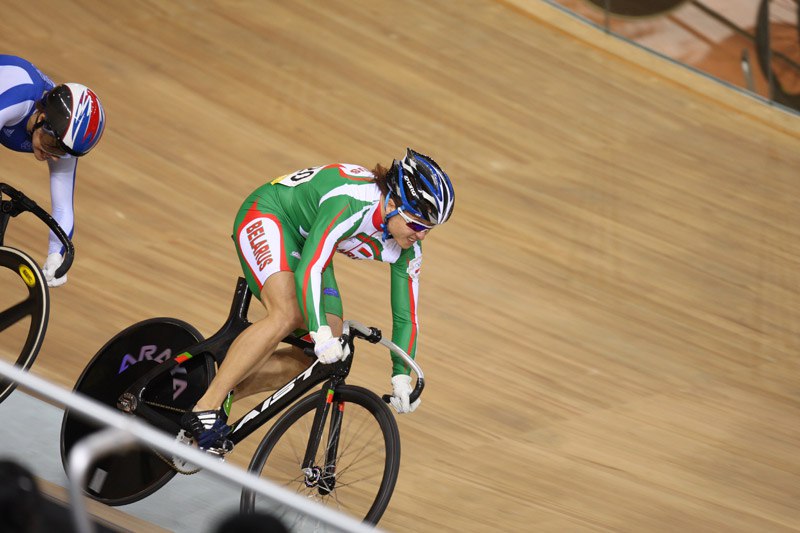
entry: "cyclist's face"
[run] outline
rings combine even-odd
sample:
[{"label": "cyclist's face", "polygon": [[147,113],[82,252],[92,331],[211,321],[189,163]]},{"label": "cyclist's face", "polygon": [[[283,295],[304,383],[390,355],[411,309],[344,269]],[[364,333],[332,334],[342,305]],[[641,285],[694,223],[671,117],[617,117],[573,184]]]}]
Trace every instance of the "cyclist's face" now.
[{"label": "cyclist's face", "polygon": [[[58,141],[51,134],[47,133],[43,127],[39,127],[33,130],[32,139],[32,145],[35,158],[40,161],[53,160],[57,160],[66,153],[58,146]],[[44,114],[40,113],[36,120],[43,120]]]},{"label": "cyclist's face", "polygon": [[[404,249],[410,248],[414,243],[425,239],[430,230],[417,231],[408,224],[406,218],[421,225],[427,225],[428,223],[409,213],[404,212],[402,217],[400,214],[393,216],[388,220],[388,229],[391,234],[399,245]],[[388,208],[391,212],[395,209],[394,202],[390,199]]]}]

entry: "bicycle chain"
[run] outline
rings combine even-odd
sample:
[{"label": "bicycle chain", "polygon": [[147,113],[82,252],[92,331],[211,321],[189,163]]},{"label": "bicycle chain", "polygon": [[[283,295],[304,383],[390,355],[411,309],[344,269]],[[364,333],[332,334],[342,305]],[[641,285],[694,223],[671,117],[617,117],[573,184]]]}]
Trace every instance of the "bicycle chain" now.
[{"label": "bicycle chain", "polygon": [[151,401],[142,401],[147,405],[161,408],[167,410],[183,414],[188,411],[181,409],[171,406]]}]

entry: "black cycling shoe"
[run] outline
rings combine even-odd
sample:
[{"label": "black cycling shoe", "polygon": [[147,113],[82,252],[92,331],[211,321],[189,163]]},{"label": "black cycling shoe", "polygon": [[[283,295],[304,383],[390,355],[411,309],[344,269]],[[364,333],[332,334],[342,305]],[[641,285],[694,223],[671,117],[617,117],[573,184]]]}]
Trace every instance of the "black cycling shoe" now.
[{"label": "black cycling shoe", "polygon": [[219,453],[227,453],[233,449],[233,443],[225,437],[230,433],[232,428],[226,424],[227,420],[227,416],[223,410],[213,410],[194,412],[190,411],[185,413],[182,417],[181,422],[181,426],[191,433],[200,449],[212,451]]}]

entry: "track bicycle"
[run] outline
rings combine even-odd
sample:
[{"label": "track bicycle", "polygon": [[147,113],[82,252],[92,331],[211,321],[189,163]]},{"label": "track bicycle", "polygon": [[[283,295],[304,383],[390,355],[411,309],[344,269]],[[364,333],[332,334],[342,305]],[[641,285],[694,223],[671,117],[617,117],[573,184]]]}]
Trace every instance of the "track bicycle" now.
[{"label": "track bicycle", "polygon": [[[282,342],[302,349],[313,360],[310,366],[262,401],[232,425],[228,439],[237,444],[277,416],[281,415],[265,434],[247,469],[297,492],[370,523],[378,523],[388,504],[399,473],[400,441],[398,426],[387,405],[390,396],[380,396],[365,388],[344,383],[355,359],[355,338],[382,344],[405,360],[418,377],[410,401],[417,400],[424,387],[424,375],[415,361],[391,341],[382,338],[380,330],[345,320],[343,338],[352,353],[343,361],[327,365],[317,362],[311,341],[292,334]],[[75,391],[140,418],[191,445],[194,441],[180,426],[181,416],[201,398],[235,338],[250,324],[246,317],[252,295],[244,279],[238,278],[228,318],[217,332],[205,341],[195,327],[175,318],[155,318],[136,323],[116,335],[96,354],[77,381]],[[88,469],[87,495],[109,505],[129,504],[152,494],[178,473],[191,474],[197,470],[174,457],[166,457],[152,448],[141,447],[99,459]],[[75,443],[102,428],[66,411],[62,422],[61,451],[64,464]],[[245,488],[239,501],[242,513],[264,510],[267,503]]]},{"label": "track bicycle", "polygon": [[[64,260],[56,272],[56,277],[61,277],[70,269],[74,255],[74,246],[64,231],[52,217],[32,200],[16,189],[4,183],[0,183],[0,354],[4,360],[24,370],[28,370],[35,360],[43,342],[49,318],[49,291],[42,272],[37,263],[24,251],[4,245],[5,233],[11,218],[25,212],[32,213],[50,228],[62,243],[65,249]],[[17,385],[11,381],[0,378],[0,403],[9,396]]]}]

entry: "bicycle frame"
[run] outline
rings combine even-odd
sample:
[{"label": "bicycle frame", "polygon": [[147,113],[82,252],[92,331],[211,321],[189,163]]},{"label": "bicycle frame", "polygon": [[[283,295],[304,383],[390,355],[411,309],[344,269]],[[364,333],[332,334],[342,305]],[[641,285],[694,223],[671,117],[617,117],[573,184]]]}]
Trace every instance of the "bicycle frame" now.
[{"label": "bicycle frame", "polygon": [[[316,386],[325,382],[324,390],[328,389],[330,397],[337,384],[343,383],[353,361],[349,358],[346,362],[329,365],[324,365],[315,360],[308,369],[299,374],[280,389],[275,392],[237,421],[231,424],[233,429],[228,438],[234,443],[238,443]],[[327,399],[326,404],[331,403]]]},{"label": "bicycle frame", "polygon": [[[411,357],[393,343],[382,339],[380,331],[346,320],[342,337],[349,345],[351,354],[346,360],[333,364],[324,365],[315,358],[312,343],[293,335],[286,337],[283,342],[301,348],[313,361],[308,367],[238,420],[231,424],[232,430],[227,438],[234,444],[240,442],[319,384],[324,383],[318,405],[316,409],[302,465],[308,487],[317,485],[322,493],[326,494],[333,490],[334,486],[319,484],[321,479],[336,479],[325,474],[335,470],[339,437],[343,414],[339,408],[331,411],[336,387],[343,384],[350,371],[355,354],[353,339],[357,336],[370,342],[384,344],[407,361],[417,376],[417,384],[411,395],[412,403],[420,395],[424,386],[424,377],[421,370]],[[119,398],[118,407],[124,411],[135,414],[168,433],[177,434],[181,429],[178,424],[148,405],[143,399],[147,386],[154,378],[172,370],[187,361],[201,357],[211,358],[217,366],[221,365],[233,340],[251,324],[246,318],[252,296],[244,279],[239,277],[228,318],[220,329],[210,337],[148,371],[128,388]],[[325,431],[325,422],[330,412],[330,423],[324,465],[314,465],[315,457]],[[390,397],[386,395],[382,398],[388,403]],[[213,371],[213,365],[209,365],[209,372]],[[351,327],[355,330],[351,336]]]},{"label": "bicycle frame", "polygon": [[[173,434],[180,430],[179,426],[145,403],[143,396],[149,383],[158,376],[189,360],[199,357],[210,357],[216,362],[217,366],[221,365],[233,340],[250,324],[246,317],[252,295],[244,279],[239,277],[229,315],[221,329],[207,339],[174,356],[146,373],[128,388],[120,398],[118,405],[122,410],[140,416],[155,426]],[[237,421],[231,424],[233,430],[228,438],[235,444],[244,439],[291,404],[316,386],[327,381],[327,388],[331,390],[338,384],[343,382],[349,372],[353,359],[351,355],[347,360],[331,365],[324,365],[315,360],[311,365]],[[290,335],[282,341],[302,349],[313,358],[313,344],[294,335]]]}]

